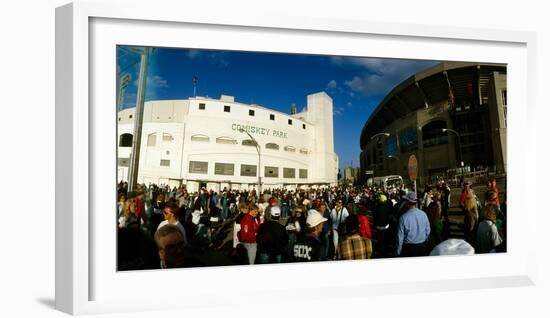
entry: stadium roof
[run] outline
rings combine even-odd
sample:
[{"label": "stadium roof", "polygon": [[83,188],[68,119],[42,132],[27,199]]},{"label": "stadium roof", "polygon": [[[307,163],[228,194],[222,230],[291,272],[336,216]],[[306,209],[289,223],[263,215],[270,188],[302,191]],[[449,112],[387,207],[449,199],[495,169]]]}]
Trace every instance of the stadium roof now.
[{"label": "stadium roof", "polygon": [[444,101],[449,99],[449,86],[456,101],[471,99],[471,90],[477,86],[478,78],[481,98],[488,97],[488,88],[490,76],[493,72],[506,73],[506,65],[502,64],[458,62],[444,62],[414,74],[396,86],[382,101],[376,108],[367,121],[362,130],[359,147],[364,148],[372,136],[383,131],[396,120],[410,113]]}]

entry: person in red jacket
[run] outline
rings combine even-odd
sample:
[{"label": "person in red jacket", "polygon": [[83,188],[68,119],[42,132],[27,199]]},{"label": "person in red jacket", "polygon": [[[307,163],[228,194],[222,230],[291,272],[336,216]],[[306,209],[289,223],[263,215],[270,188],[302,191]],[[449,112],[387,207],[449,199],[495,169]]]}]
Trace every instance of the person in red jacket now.
[{"label": "person in red jacket", "polygon": [[358,218],[357,216],[359,228],[358,231],[360,236],[364,238],[371,239],[372,239],[372,234],[370,225],[369,220],[367,214],[367,207],[363,205],[359,205],[358,210]]},{"label": "person in red jacket", "polygon": [[470,188],[470,184],[469,182],[465,182],[463,185],[463,190],[460,197],[459,198],[459,205],[463,210],[465,206],[465,201],[468,194],[468,192]]},{"label": "person in red jacket", "polygon": [[244,216],[240,223],[241,227],[239,233],[239,240],[247,250],[249,260],[249,264],[254,264],[256,256],[257,249],[256,236],[259,228],[259,224],[256,218],[259,212],[259,207],[255,204],[251,204],[249,207],[249,213]]},{"label": "person in red jacket", "polygon": [[141,190],[137,192],[135,201],[136,205],[135,210],[135,214],[138,220],[138,227],[141,225],[145,216],[144,215],[145,207],[144,192]]}]

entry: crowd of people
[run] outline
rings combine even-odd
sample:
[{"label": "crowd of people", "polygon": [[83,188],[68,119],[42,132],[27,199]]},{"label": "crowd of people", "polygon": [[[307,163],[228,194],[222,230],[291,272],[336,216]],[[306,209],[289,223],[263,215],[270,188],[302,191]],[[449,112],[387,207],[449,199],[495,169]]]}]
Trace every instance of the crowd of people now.
[{"label": "crowd of people", "polygon": [[118,221],[118,269],[123,270],[277,263],[441,255],[455,252],[465,254],[505,251],[505,204],[500,204],[496,180],[489,180],[482,200],[475,194],[470,184],[466,182],[457,203],[464,216],[464,239],[452,239],[450,232],[451,189],[442,181],[419,192],[409,191],[401,185],[386,188],[382,185],[358,187],[329,187],[318,189],[297,190],[275,189],[258,194],[255,189],[245,191],[225,189],[219,193],[202,187],[199,192],[190,193],[182,186],[175,188],[153,185],[138,185],[136,191],[128,192],[126,183],[122,182],[118,185],[117,217]]}]

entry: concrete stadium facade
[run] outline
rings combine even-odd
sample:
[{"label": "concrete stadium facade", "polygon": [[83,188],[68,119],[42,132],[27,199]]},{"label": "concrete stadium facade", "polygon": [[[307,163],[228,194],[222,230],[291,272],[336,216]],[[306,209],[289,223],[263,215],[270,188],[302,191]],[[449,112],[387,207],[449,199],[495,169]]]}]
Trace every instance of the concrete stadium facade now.
[{"label": "concrete stadium facade", "polygon": [[[314,187],[337,184],[338,158],[334,151],[332,100],[325,92],[307,95],[307,105],[304,111],[287,114],[257,105],[236,102],[234,97],[223,95],[218,99],[203,97],[195,97],[183,100],[146,101],[144,109],[138,179],[139,183],[176,186],[183,183],[191,192],[203,187],[217,191],[224,188],[233,189],[250,189],[258,186],[258,171],[261,175],[262,188],[285,188]],[[135,108],[129,108],[118,112],[118,180],[127,181],[133,141]],[[258,169],[258,155],[255,142],[241,129],[247,132],[260,144],[261,166]]]}]

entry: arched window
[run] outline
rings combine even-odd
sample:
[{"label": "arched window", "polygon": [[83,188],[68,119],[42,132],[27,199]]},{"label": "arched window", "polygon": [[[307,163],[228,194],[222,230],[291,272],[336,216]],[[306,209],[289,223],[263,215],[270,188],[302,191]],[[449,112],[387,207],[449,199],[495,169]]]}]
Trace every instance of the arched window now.
[{"label": "arched window", "polygon": [[244,146],[251,146],[256,147],[257,143],[252,140],[248,139],[244,140],[242,142],[243,147]]},{"label": "arched window", "polygon": [[156,147],[156,138],[157,134],[156,133],[152,133],[147,136],[147,147]]},{"label": "arched window", "polygon": [[133,137],[133,135],[128,133],[124,133],[126,134],[122,134],[119,139],[119,146],[122,147],[132,147]]},{"label": "arched window", "polygon": [[286,146],[285,145],[284,150],[290,152],[295,152],[296,150],[296,148],[292,146]]},{"label": "arched window", "polygon": [[209,142],[210,138],[208,136],[204,135],[195,135],[191,136],[191,141],[194,142]]},{"label": "arched window", "polygon": [[216,138],[216,143],[219,144],[237,144],[237,140],[234,139],[230,137],[220,137]]},{"label": "arched window", "polygon": [[265,149],[279,150],[279,145],[278,145],[274,143],[267,143],[265,147],[267,148]]}]

